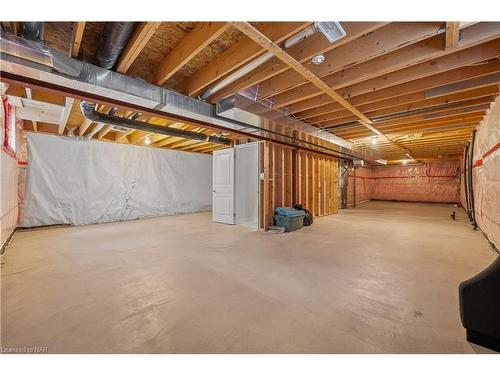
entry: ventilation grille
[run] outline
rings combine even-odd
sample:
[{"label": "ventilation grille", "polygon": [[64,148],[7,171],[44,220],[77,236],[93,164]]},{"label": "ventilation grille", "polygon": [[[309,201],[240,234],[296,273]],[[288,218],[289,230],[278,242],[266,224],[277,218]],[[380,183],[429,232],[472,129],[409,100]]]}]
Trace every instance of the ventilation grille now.
[{"label": "ventilation grille", "polygon": [[315,25],[320,32],[328,39],[330,43],[332,43],[346,36],[346,32],[342,27],[339,22],[316,22]]}]

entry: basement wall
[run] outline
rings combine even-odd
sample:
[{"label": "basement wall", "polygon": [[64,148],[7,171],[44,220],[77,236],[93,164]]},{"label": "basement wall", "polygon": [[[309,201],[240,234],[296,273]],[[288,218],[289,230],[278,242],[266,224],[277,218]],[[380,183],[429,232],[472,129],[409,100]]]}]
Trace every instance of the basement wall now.
[{"label": "basement wall", "polygon": [[356,178],[351,167],[349,171],[347,204],[352,206],[354,198],[354,179],[356,179],[356,204],[371,200],[449,203],[457,203],[460,199],[459,173],[460,161],[444,161],[442,162],[429,162],[418,165],[378,166],[370,168],[361,167],[356,169]]},{"label": "basement wall", "polygon": [[[18,172],[17,159],[4,151],[2,146],[0,146],[0,248],[2,248],[15,229],[18,218]],[[3,106],[0,102],[0,145],[4,145],[4,134],[5,120],[3,110]]]},{"label": "basement wall", "polygon": [[[353,168],[350,168],[348,172],[347,200],[347,205],[352,206],[355,198],[357,204],[365,202],[370,200],[373,187],[372,170],[366,167],[358,167],[356,170],[356,174],[355,178]],[[356,184],[356,192],[354,198],[354,184]]]},{"label": "basement wall", "polygon": [[0,247],[3,246],[16,227],[18,216],[18,199],[17,195],[18,179],[18,173],[17,160],[2,150],[0,152],[1,174],[0,178],[1,180],[0,193],[1,197],[0,218],[1,223],[0,226],[1,230],[0,237]]},{"label": "basement wall", "polygon": [[442,162],[429,162],[418,165],[392,166],[379,166],[372,168],[372,175],[373,183],[371,195],[371,199],[376,200],[406,201],[413,202],[422,202],[455,203],[459,202],[459,171],[460,165],[459,161],[444,161]]},{"label": "basement wall", "polygon": [[[475,215],[477,224],[489,239],[495,244],[497,248],[500,248],[500,97],[497,98],[493,106],[485,118],[479,126],[476,134],[476,138],[474,150],[473,179],[473,184]],[[465,198],[463,198],[462,205],[465,206]]]},{"label": "basement wall", "polygon": [[310,210],[315,217],[334,214],[338,212],[338,158],[330,157],[319,154],[269,142],[262,142],[260,150],[260,169],[263,174],[260,183],[260,227],[266,229],[273,224],[274,208],[282,206],[289,207],[297,203]]},{"label": "basement wall", "polygon": [[78,141],[70,138],[34,133],[29,133],[27,137],[28,141],[28,163],[24,204],[24,214],[21,225],[25,227],[59,224],[71,224],[78,225],[122,221],[154,216],[209,211],[211,207],[212,193],[212,156],[208,155],[96,141]]}]

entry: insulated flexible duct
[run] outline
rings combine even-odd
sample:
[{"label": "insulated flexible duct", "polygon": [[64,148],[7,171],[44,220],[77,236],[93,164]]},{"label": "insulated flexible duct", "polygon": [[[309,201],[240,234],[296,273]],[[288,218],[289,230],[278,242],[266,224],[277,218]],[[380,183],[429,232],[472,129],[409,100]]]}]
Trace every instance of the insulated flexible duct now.
[{"label": "insulated flexible duct", "polygon": [[21,33],[20,31],[21,36],[29,40],[40,42],[44,40],[45,23],[43,22],[23,22],[21,28]]},{"label": "insulated flexible duct", "polygon": [[106,69],[112,69],[115,65],[135,27],[135,22],[107,22],[99,43],[96,54],[96,65]]},{"label": "insulated flexible duct", "polygon": [[123,127],[147,132],[188,139],[225,145],[230,145],[230,140],[226,138],[199,133],[173,128],[162,126],[154,125],[143,122],[102,113],[95,110],[95,104],[86,102],[82,102],[80,106],[82,112],[85,117],[94,122]]}]

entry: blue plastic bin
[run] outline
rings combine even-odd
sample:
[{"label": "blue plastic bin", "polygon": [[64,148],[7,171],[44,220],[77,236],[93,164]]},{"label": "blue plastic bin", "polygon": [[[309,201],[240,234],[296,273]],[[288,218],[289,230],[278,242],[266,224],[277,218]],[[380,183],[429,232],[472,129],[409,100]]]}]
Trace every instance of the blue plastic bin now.
[{"label": "blue plastic bin", "polygon": [[291,207],[277,207],[275,210],[276,215],[275,216],[276,225],[286,228],[284,229],[288,232],[294,231],[302,228],[305,214],[305,212],[301,210],[297,210]]}]

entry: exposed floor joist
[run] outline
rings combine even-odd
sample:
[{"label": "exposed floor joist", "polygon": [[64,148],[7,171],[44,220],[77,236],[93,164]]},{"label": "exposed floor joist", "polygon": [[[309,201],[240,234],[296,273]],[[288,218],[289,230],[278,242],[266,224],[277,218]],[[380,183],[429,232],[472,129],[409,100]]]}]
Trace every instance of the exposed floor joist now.
[{"label": "exposed floor joist", "polygon": [[258,44],[273,54],[288,65],[295,71],[307,80],[316,86],[322,91],[359,118],[359,122],[375,133],[385,138],[401,149],[409,158],[413,158],[410,153],[410,151],[393,141],[382,132],[373,126],[372,125],[372,121],[327,85],[319,78],[301,64],[301,63],[294,59],[283,50],[250,24],[245,22],[234,22],[233,25]]},{"label": "exposed floor joist", "polygon": [[141,22],[136,28],[133,33],[124,50],[117,64],[116,71],[122,73],[126,73],[127,71],[151,38],[158,28],[162,22]]},{"label": "exposed floor joist", "polygon": [[199,52],[207,46],[227,29],[231,25],[226,22],[200,22],[163,60],[162,60],[157,69],[156,68],[154,82],[158,85],[162,85]]}]

